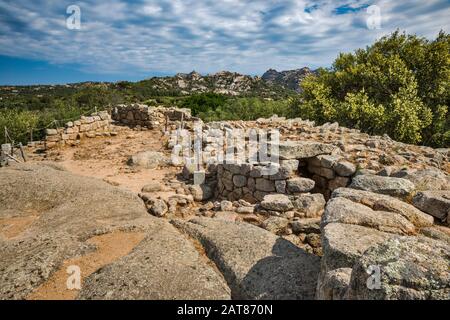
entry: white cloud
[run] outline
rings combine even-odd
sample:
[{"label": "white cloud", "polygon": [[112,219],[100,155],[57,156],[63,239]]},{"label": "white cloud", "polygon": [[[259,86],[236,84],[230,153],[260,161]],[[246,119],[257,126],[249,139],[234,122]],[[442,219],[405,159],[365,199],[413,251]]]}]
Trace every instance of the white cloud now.
[{"label": "white cloud", "polygon": [[[102,3],[86,0],[78,3],[82,13],[82,28],[79,32],[65,29],[65,7],[57,1],[43,1],[7,0],[0,2],[0,54],[26,58],[42,59],[52,63],[80,65],[83,70],[99,73],[114,73],[146,75],[152,72],[188,72],[194,69],[204,73],[227,69],[249,74],[260,74],[270,67],[281,69],[297,68],[306,65],[313,67],[330,65],[340,51],[351,51],[359,47],[364,47],[383,35],[399,29],[433,38],[440,29],[449,31],[450,6],[446,0],[435,0],[425,1],[411,0],[399,2],[385,0],[373,1],[356,0],[340,1],[322,0],[318,1],[300,0],[279,1],[275,0],[226,0],[222,1],[204,0],[163,0],[135,1],[115,0]],[[369,30],[366,26],[367,13],[364,8],[372,3],[381,8],[382,25],[380,30]]]},{"label": "white cloud", "polygon": [[152,3],[148,3],[150,4],[145,4],[142,8],[142,13],[145,15],[151,16],[155,16],[159,14],[163,11],[162,9],[159,5]]}]

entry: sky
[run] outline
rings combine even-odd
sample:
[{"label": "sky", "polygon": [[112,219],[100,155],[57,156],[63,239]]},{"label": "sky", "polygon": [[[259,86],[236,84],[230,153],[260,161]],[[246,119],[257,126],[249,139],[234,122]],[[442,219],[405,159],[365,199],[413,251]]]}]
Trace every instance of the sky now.
[{"label": "sky", "polygon": [[195,70],[203,74],[226,70],[253,75],[262,75],[267,69],[288,70],[307,66],[311,68],[329,67],[339,52],[348,52],[369,45],[377,39],[398,29],[432,39],[442,30],[450,33],[450,0],[406,0],[402,1],[382,0],[285,0],[112,0],[108,1],[22,0],[0,0],[0,85],[50,84],[89,81],[135,81],[155,76],[171,75],[181,72],[185,73]]}]

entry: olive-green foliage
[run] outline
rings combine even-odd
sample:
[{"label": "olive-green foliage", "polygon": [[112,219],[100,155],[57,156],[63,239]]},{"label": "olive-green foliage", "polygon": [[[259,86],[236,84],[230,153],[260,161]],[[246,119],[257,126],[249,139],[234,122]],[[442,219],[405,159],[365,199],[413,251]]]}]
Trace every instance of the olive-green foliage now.
[{"label": "olive-green foliage", "polygon": [[8,133],[12,138],[18,142],[27,141],[27,137],[23,136],[33,128],[37,128],[37,125],[39,121],[36,112],[30,111],[20,111],[16,109],[4,109],[0,111],[0,142],[2,143],[7,142],[5,135],[5,126],[7,129]]},{"label": "olive-green foliage", "polygon": [[229,97],[224,95],[213,93],[202,93],[189,96],[182,99],[177,102],[178,106],[191,109],[193,115],[199,117],[205,121],[236,120],[254,120],[261,117],[269,117],[275,114],[282,116],[288,116],[289,106],[286,100],[272,101],[274,100],[252,97]]},{"label": "olive-green foliage", "polygon": [[290,116],[290,107],[287,100],[280,100],[276,101],[257,98],[230,98],[224,105],[219,107],[214,110],[199,113],[199,115],[203,120],[208,121],[233,120],[242,120],[246,121],[251,120],[255,120],[262,117],[267,118],[275,114],[279,116]]},{"label": "olive-green foliage", "polygon": [[226,96],[214,93],[204,93],[200,94],[195,94],[188,97],[181,102],[182,107],[191,109],[193,115],[196,116],[202,113],[213,111],[220,107],[224,106],[227,101],[227,97]]},{"label": "olive-green foliage", "polygon": [[109,105],[113,105],[122,101],[119,96],[103,87],[85,88],[74,93],[59,92],[58,94],[45,95],[37,96],[32,93],[28,94],[23,94],[13,99],[5,99],[0,102],[0,140],[2,144],[5,140],[5,132],[4,128],[6,127],[11,138],[16,142],[27,143],[31,138],[31,130],[33,135],[33,140],[39,140],[45,136],[45,128],[53,128],[59,126],[63,126],[67,121],[78,119],[81,115],[85,115],[93,113],[96,107],[103,109]]},{"label": "olive-green foliage", "polygon": [[316,121],[320,123],[336,121],[345,126],[360,129],[371,134],[381,134],[386,133],[397,140],[409,143],[421,143],[434,146],[449,147],[450,124],[448,108],[450,97],[450,36],[442,32],[432,41],[412,35],[403,34],[397,31],[389,36],[384,37],[365,49],[360,49],[352,53],[340,53],[330,70],[320,69],[318,75],[306,78],[301,85],[303,89],[301,97],[291,99],[291,105],[298,116]]}]

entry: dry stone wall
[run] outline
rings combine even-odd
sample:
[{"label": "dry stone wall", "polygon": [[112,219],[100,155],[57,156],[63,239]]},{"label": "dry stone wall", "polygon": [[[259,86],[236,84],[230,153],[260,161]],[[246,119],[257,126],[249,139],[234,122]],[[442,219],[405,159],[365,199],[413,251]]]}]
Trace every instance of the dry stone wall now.
[{"label": "dry stone wall", "polygon": [[170,125],[169,129],[173,129],[174,122],[187,121],[191,122],[197,118],[192,117],[189,109],[182,109],[171,107],[150,107],[146,105],[138,104],[130,105],[119,105],[114,108],[111,115],[106,111],[95,113],[90,116],[82,116],[79,120],[67,122],[64,127],[46,130],[46,137],[44,140],[45,149],[50,149],[59,146],[72,145],[76,145],[84,138],[92,138],[100,136],[108,136],[117,134],[111,127],[112,123],[124,125],[135,128],[146,128],[150,129]]},{"label": "dry stone wall", "polygon": [[150,129],[156,128],[165,125],[167,121],[191,121],[196,119],[192,117],[189,109],[182,109],[171,107],[168,108],[164,107],[151,107],[141,104],[134,104],[130,105],[119,105],[114,108],[112,114],[112,119],[121,124],[133,127],[144,127]]},{"label": "dry stone wall", "polygon": [[79,120],[67,122],[64,127],[53,129],[46,129],[45,148],[50,149],[58,146],[75,145],[79,143],[82,138],[94,138],[100,136],[109,136],[116,133],[111,132],[111,117],[106,110],[101,112],[95,113],[90,116],[82,116]]},{"label": "dry stone wall", "polygon": [[[301,142],[295,143],[288,142],[280,144],[280,163],[267,163],[251,164],[247,163],[237,164],[221,164],[217,165],[218,197],[232,201],[242,199],[253,203],[262,201],[265,195],[277,193],[291,195],[311,192],[322,193],[328,200],[332,191],[338,188],[348,186],[356,172],[356,165],[330,154],[319,154],[312,157],[310,156],[319,153],[333,153],[333,146],[319,143],[305,144]],[[274,174],[268,176],[263,172],[271,166],[276,169]]]}]

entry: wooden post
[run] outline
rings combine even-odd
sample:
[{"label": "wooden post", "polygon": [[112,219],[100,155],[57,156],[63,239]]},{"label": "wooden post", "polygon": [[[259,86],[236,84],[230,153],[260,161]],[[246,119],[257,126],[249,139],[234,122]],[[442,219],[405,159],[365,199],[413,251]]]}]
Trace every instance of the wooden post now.
[{"label": "wooden post", "polygon": [[26,161],[27,163],[26,155],[24,151],[24,149],[22,144],[20,141],[19,146],[20,152],[22,157],[25,163]]}]

